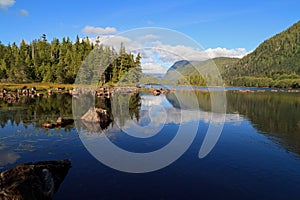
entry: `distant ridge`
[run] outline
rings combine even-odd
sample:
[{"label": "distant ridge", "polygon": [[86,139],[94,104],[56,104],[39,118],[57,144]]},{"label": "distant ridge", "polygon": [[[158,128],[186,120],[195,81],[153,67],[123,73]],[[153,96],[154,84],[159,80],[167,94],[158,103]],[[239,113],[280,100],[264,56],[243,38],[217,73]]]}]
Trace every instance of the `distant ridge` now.
[{"label": "distant ridge", "polygon": [[170,77],[174,70],[175,70],[184,76],[195,75],[197,75],[202,68],[212,64],[217,67],[221,74],[225,69],[232,67],[233,67],[234,63],[235,65],[239,59],[238,58],[218,57],[216,58],[210,59],[202,61],[191,61],[183,60],[175,62],[168,70],[166,74],[166,77]]}]

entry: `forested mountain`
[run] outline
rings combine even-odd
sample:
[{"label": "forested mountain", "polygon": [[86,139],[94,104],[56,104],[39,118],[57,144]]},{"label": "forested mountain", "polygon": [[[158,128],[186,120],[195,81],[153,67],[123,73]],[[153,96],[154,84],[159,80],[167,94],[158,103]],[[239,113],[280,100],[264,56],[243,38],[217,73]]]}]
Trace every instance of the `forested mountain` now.
[{"label": "forested mountain", "polygon": [[202,72],[207,68],[216,66],[220,72],[227,85],[257,87],[289,87],[296,88],[300,87],[300,21],[286,30],[272,37],[261,44],[251,53],[241,59],[233,58],[216,58],[203,61],[187,61],[185,60],[176,62],[173,66],[171,66],[165,77],[171,79],[179,75],[178,72],[185,77],[176,83],[179,84],[206,85],[205,80],[202,78],[207,74],[200,74],[199,71]]},{"label": "forested mountain", "polygon": [[[209,69],[215,67],[217,67],[220,73],[222,74],[226,69],[231,68],[236,64],[239,59],[238,58],[234,58],[218,57],[219,58],[215,58],[203,61],[190,61],[184,60],[175,62],[169,69],[165,75],[165,79],[169,79],[170,80],[174,79],[178,79],[179,76],[183,76],[177,80],[177,84],[190,84],[195,85],[202,86],[206,85],[206,80],[210,78],[208,73],[206,73],[208,68]],[[205,76],[205,79],[202,77]]]},{"label": "forested mountain", "polygon": [[238,62],[236,66],[227,71],[232,76],[258,76],[256,77],[272,76],[276,74],[280,74],[284,73],[289,74],[294,73],[300,75],[300,21],[292,26],[286,30],[274,36],[260,44],[257,49],[251,53],[247,55],[242,59]]},{"label": "forested mountain", "polygon": [[[109,82],[114,83],[118,81],[124,73],[134,68],[135,68],[134,73],[130,73],[126,78],[135,83],[140,76],[141,72],[140,54],[135,59],[132,54],[126,53],[125,47],[121,45],[120,52],[116,52],[113,48],[101,45],[98,43],[94,44],[87,39],[89,38],[81,39],[77,37],[75,42],[73,42],[68,38],[63,38],[61,42],[59,39],[54,39],[49,43],[44,33],[41,38],[37,40],[34,40],[30,43],[26,43],[23,39],[19,45],[15,43],[6,45],[0,44],[0,82],[28,83],[29,82],[63,83],[74,83],[78,71],[83,62],[93,50],[93,55],[97,55],[98,60],[105,60],[110,59],[109,63],[102,77],[99,77],[103,83]],[[92,71],[85,73],[86,77],[80,77],[86,79],[93,76]],[[94,64],[97,68],[96,58],[91,58],[92,63],[88,63],[89,66]]]},{"label": "forested mountain", "polygon": [[228,83],[232,85],[259,86],[282,87],[299,87],[300,83],[300,20],[288,29],[272,37],[261,44],[251,53],[247,55],[236,63],[233,67],[228,68],[223,74]]}]

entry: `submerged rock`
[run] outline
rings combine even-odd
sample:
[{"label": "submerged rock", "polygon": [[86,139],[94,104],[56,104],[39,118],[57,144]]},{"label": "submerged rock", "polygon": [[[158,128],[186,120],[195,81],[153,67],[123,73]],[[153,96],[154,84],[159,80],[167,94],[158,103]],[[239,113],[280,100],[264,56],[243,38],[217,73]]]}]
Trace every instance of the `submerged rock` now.
[{"label": "submerged rock", "polygon": [[68,171],[71,166],[71,162],[68,160],[60,160],[56,161],[47,161],[32,163],[21,164],[1,173],[0,176],[0,199],[5,200],[15,200],[48,199],[52,199],[53,195],[58,189],[60,185],[63,181],[68,172]]},{"label": "submerged rock", "polygon": [[49,129],[58,127],[62,128],[67,126],[73,123],[75,121],[72,119],[70,119],[59,117],[56,122],[57,123],[52,123],[46,122],[42,124],[42,127],[47,128],[51,128]]},{"label": "submerged rock", "polygon": [[61,117],[59,117],[56,122],[57,126],[59,126],[63,127],[73,123],[75,121],[73,119],[69,119]]},{"label": "submerged rock", "polygon": [[42,124],[42,127],[47,128],[54,128],[54,125],[55,124],[46,122]]}]

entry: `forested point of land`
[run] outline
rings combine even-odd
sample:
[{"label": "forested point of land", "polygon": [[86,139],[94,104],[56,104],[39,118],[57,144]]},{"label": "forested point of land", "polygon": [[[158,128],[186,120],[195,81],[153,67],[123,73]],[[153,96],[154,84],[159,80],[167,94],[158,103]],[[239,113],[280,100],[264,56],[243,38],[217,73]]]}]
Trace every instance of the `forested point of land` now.
[{"label": "forested point of land", "polygon": [[120,43],[120,51],[116,52],[114,48],[102,45],[98,41],[94,44],[90,41],[88,37],[81,39],[77,36],[76,41],[72,42],[69,37],[64,37],[61,41],[55,38],[50,42],[48,42],[45,34],[43,34],[40,39],[34,40],[27,44],[23,39],[18,46],[15,42],[7,45],[0,43],[0,82],[23,83],[66,83],[73,84],[75,81],[77,73],[83,62],[92,51],[97,53],[100,58],[105,59],[109,58],[111,60],[110,64],[106,66],[106,70],[98,81],[104,83],[114,83],[118,81],[124,73],[135,68],[135,77],[130,77],[132,82],[137,82],[142,73],[140,60],[141,58],[139,54],[135,57],[131,54],[126,52],[125,47]]}]

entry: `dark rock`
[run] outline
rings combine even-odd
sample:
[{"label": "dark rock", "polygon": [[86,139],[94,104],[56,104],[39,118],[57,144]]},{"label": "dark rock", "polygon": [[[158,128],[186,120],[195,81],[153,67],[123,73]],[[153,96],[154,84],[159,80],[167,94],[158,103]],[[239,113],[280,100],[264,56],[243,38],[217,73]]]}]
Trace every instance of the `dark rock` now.
[{"label": "dark rock", "polygon": [[71,162],[68,160],[60,160],[56,161],[47,161],[32,163],[21,164],[1,173],[0,176],[0,199],[5,200],[20,200],[43,199],[52,199],[53,195],[58,189],[60,185],[63,181],[68,172],[68,171],[71,166]]},{"label": "dark rock", "polygon": [[159,90],[155,90],[152,92],[154,96],[157,96],[161,94],[161,91]]},{"label": "dark rock", "polygon": [[7,92],[9,93],[4,93],[4,96],[1,98],[5,99],[3,100],[9,103],[13,103],[18,101],[20,98],[18,94],[15,94],[11,92]]},{"label": "dark rock", "polygon": [[59,117],[56,122],[57,123],[52,123],[46,122],[42,124],[42,127],[47,128],[51,128],[49,129],[58,127],[62,128],[67,126],[73,123],[75,121],[72,119],[68,119],[61,117]]},{"label": "dark rock", "polygon": [[72,119],[68,119],[61,117],[59,117],[56,122],[57,123],[57,127],[58,126],[64,127],[73,123],[75,121]]}]

